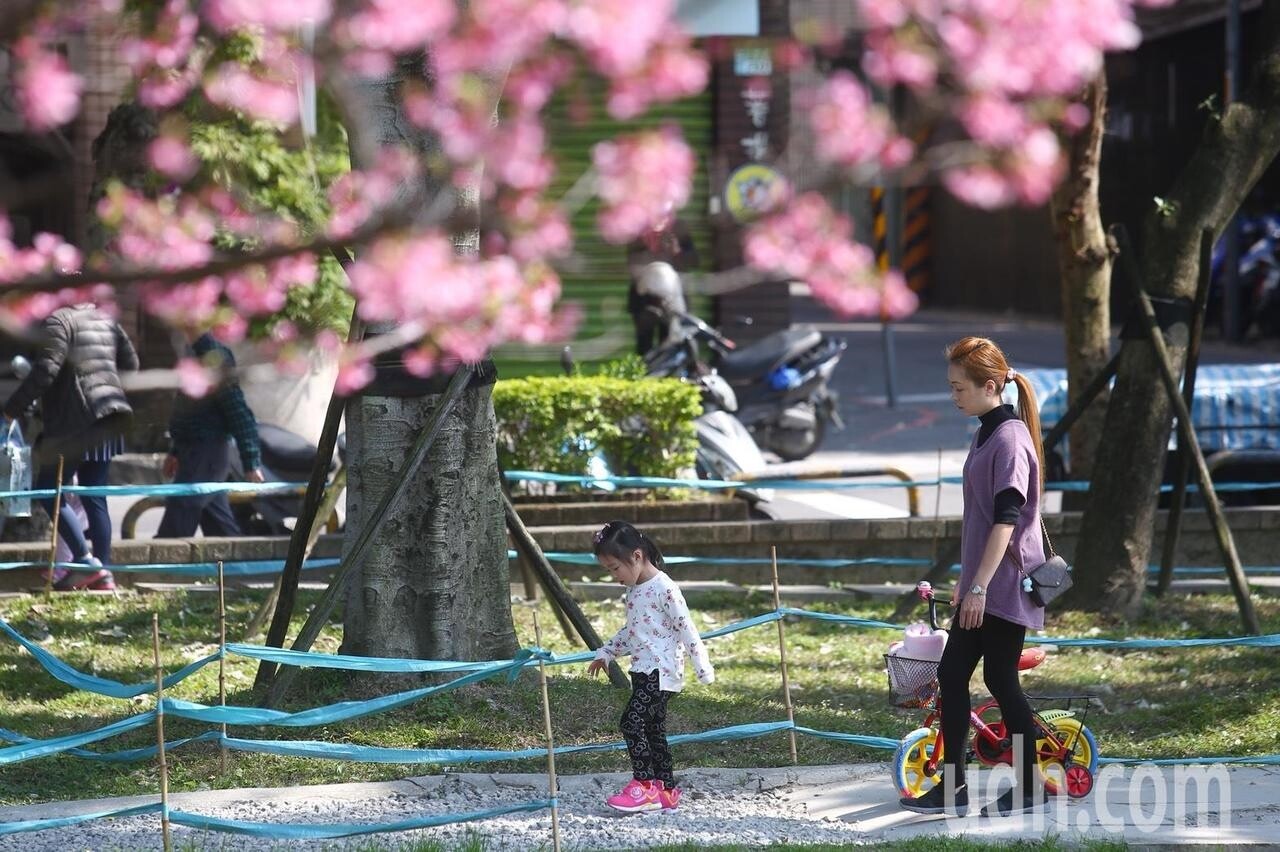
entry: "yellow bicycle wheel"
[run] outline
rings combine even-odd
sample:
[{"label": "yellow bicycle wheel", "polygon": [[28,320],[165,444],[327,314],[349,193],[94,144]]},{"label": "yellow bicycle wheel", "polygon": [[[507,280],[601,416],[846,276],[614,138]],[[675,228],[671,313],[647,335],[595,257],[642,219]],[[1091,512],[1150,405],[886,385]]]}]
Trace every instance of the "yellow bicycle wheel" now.
[{"label": "yellow bicycle wheel", "polygon": [[1037,741],[1037,758],[1048,788],[1052,793],[1065,789],[1072,798],[1084,797],[1092,788],[1092,778],[1097,770],[1098,747],[1092,732],[1077,719],[1069,717],[1062,717],[1047,721],[1056,737],[1065,748],[1072,751],[1071,765],[1064,767],[1059,760],[1056,747],[1045,737]]},{"label": "yellow bicycle wheel", "polygon": [[896,786],[903,797],[918,797],[941,781],[940,767],[935,766],[932,773],[927,772],[927,765],[933,758],[937,743],[938,734],[936,730],[927,728],[919,728],[903,738],[895,753],[893,764]]}]

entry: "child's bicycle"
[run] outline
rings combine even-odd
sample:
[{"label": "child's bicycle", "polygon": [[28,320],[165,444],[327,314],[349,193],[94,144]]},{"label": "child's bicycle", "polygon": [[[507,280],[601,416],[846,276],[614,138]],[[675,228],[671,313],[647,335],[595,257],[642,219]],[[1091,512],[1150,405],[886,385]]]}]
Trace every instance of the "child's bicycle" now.
[{"label": "child's bicycle", "polygon": [[[923,725],[902,738],[891,763],[896,785],[902,796],[917,797],[939,782],[944,749],[938,701],[937,662],[885,654],[891,694],[897,707],[927,709]],[[1057,696],[1039,697],[1027,695],[1033,705],[1046,702],[1065,703],[1065,709],[1047,709],[1032,713],[1037,729],[1037,758],[1045,780],[1046,792],[1055,796],[1063,788],[1071,798],[1083,798],[1091,792],[1097,770],[1099,751],[1094,735],[1084,724],[1090,696]],[[966,753],[966,763],[976,757],[983,765],[1012,764],[1012,743],[993,699],[970,711],[970,722],[975,731],[970,749]],[[938,631],[936,607],[938,602],[929,583],[920,582],[916,592],[927,602],[930,627]],[[1042,648],[1023,649],[1018,667],[1020,671],[1037,667],[1047,656]]]}]

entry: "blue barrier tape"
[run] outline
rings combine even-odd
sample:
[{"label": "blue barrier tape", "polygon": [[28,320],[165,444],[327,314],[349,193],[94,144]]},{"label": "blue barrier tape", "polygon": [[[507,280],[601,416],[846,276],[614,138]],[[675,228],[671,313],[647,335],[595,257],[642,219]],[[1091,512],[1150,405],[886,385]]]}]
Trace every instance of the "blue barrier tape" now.
[{"label": "blue barrier tape", "polygon": [[[0,630],[22,645],[54,678],[77,689],[110,697],[127,699],[140,695],[154,692],[156,687],[154,682],[127,685],[120,682],[80,672],[40,646],[32,642],[12,628],[4,619],[0,618]],[[164,688],[169,688],[205,666],[219,659],[220,652],[215,653],[191,663],[174,673],[163,678]]]},{"label": "blue barrier tape", "polygon": [[939,485],[938,479],[882,482],[870,482],[848,478],[816,480],[760,479],[750,481],[631,476],[598,477],[589,475],[561,474],[533,471],[504,471],[505,478],[510,481],[529,481],[586,486],[605,484],[626,488],[687,488],[707,490],[755,490],[759,489],[826,490],[918,486],[925,487]]},{"label": "blue barrier tape", "polygon": [[884,737],[818,730],[800,726],[796,726],[795,731],[800,734],[819,738],[839,741],[870,748],[889,750],[895,750],[901,741]]},{"label": "blue barrier tape", "polygon": [[[372,763],[450,765],[518,760],[545,757],[547,753],[546,747],[515,750],[472,749],[416,749],[369,746],[347,743],[331,743],[302,740],[249,740],[227,737],[221,743],[232,750],[297,757],[344,760]],[[686,734],[668,735],[668,742],[673,745],[738,740],[763,736],[791,729],[791,721],[751,723]],[[558,746],[554,750],[557,756],[620,750],[627,748],[624,741]]]},{"label": "blue barrier tape", "polygon": [[[508,481],[527,481],[586,486],[611,485],[624,488],[684,488],[708,490],[774,489],[779,490],[831,490],[918,487],[934,487],[940,485],[958,485],[963,483],[963,477],[952,475],[926,479],[878,481],[836,477],[812,480],[776,479],[761,478],[748,481],[631,476],[598,476],[515,470],[503,472]],[[1216,492],[1241,492],[1280,489],[1280,482],[1225,482],[1213,484]],[[1088,491],[1090,483],[1086,481],[1058,481],[1045,483],[1045,491]],[[1172,492],[1173,485],[1161,485],[1161,492]],[[1198,491],[1198,485],[1188,484],[1188,491]]]},{"label": "blue barrier tape", "polygon": [[[777,565],[836,568],[863,565],[918,566],[929,566],[933,564],[932,560],[920,558],[880,557],[864,557],[860,558],[816,558],[812,559],[798,558],[778,558]],[[774,561],[770,558],[756,557],[668,556],[664,554],[664,562],[668,565],[695,564],[722,565],[770,565]],[[547,552],[543,554],[551,561],[572,564],[596,565],[597,561],[593,553],[585,552],[580,553],[566,552]],[[510,551],[508,556],[515,557],[515,551]]]},{"label": "blue barrier tape", "polygon": [[[77,747],[68,749],[61,753],[90,760],[113,763],[126,763],[152,759],[157,755],[158,747],[153,745],[145,747],[113,752],[98,752]],[[167,752],[190,744],[218,740],[220,736],[220,731],[209,731],[196,736],[166,742],[165,747]],[[33,743],[38,741],[15,731],[0,728],[0,740],[12,743]]]},{"label": "blue barrier tape", "polygon": [[0,748],[0,765],[15,763],[68,751],[75,748],[131,731],[152,723],[156,716],[155,711],[148,711],[90,731],[43,740],[31,740],[25,743]]},{"label": "blue barrier tape", "polygon": [[[218,572],[216,561],[193,563],[174,563],[114,564],[107,566],[113,573],[151,573],[203,577],[216,577]],[[225,577],[251,576],[282,573],[285,560],[249,560],[251,561],[223,562],[223,573]],[[0,562],[0,571],[48,568],[48,562]],[[334,567],[340,563],[339,559],[328,558],[308,560],[301,568],[305,571]],[[58,562],[54,566],[76,570],[85,570],[89,567],[84,563]]]},{"label": "blue barrier tape", "polygon": [[[184,497],[229,493],[244,493],[267,494],[285,491],[299,491],[307,487],[307,483],[266,482],[262,483],[240,482],[208,482],[204,483],[178,483],[95,486],[65,485],[62,489],[63,494],[103,497],[143,496],[166,497]],[[16,498],[53,499],[57,493],[57,489],[44,489],[9,491],[0,491],[0,500]]]},{"label": "blue barrier tape", "polygon": [[[446,673],[471,672],[511,666],[511,660],[466,662],[421,660],[397,658],[384,658],[296,651],[265,646],[230,643],[226,645],[227,653],[284,665],[340,669],[352,671],[398,673]],[[523,661],[522,665],[528,666],[537,665],[539,658],[549,666],[586,662],[594,658],[593,652],[586,651],[565,655],[549,654],[539,657],[531,657]]]},{"label": "blue barrier tape", "polygon": [[1177,639],[1132,639],[1118,640],[1083,638],[1069,638],[1035,637],[1035,644],[1063,647],[1104,648],[1119,650],[1135,649],[1182,648],[1235,646],[1254,647],[1280,647],[1280,634],[1268,634],[1259,636]]},{"label": "blue barrier tape", "polygon": [[[1280,482],[1214,482],[1213,487],[1215,492],[1219,493],[1234,492],[1247,492],[1280,489]],[[1045,490],[1050,491],[1077,492],[1087,492],[1090,487],[1090,483],[1086,481],[1059,481],[1045,483]],[[1198,493],[1200,489],[1198,484],[1188,483],[1187,488],[1187,493]],[[1159,489],[1161,493],[1170,493],[1174,490],[1172,484],[1162,484]],[[951,484],[947,481],[953,478],[943,477],[944,484]],[[959,481],[958,477],[954,480]]]},{"label": "blue barrier tape", "polygon": [[108,811],[103,811],[64,817],[0,823],[0,836],[26,832],[59,829],[87,822],[110,818],[121,818],[161,812],[161,804],[157,802]]},{"label": "blue barrier tape", "polygon": [[224,705],[212,706],[166,697],[162,701],[163,713],[206,723],[235,725],[305,727],[349,720],[408,705],[435,694],[453,690],[465,685],[505,674],[513,679],[530,659],[547,658],[552,656],[539,649],[521,649],[513,660],[491,665],[445,683],[401,692],[368,700],[345,701],[297,712],[289,712],[263,708]]},{"label": "blue barrier tape", "polygon": [[904,630],[907,625],[895,624],[879,620],[799,609],[788,607],[783,607],[778,611],[783,615],[850,625],[858,627],[877,629],[893,629]]},{"label": "blue barrier tape", "polygon": [[709,640],[764,624],[770,623],[778,620],[782,617],[776,612],[772,611],[727,625],[701,634],[702,639]]},{"label": "blue barrier tape", "polygon": [[555,800],[543,799],[474,812],[414,817],[390,823],[360,824],[285,824],[257,823],[211,817],[174,810],[169,811],[169,822],[196,829],[280,840],[305,840],[338,839],[371,834],[406,831],[482,820],[504,815],[549,809],[556,804]]}]

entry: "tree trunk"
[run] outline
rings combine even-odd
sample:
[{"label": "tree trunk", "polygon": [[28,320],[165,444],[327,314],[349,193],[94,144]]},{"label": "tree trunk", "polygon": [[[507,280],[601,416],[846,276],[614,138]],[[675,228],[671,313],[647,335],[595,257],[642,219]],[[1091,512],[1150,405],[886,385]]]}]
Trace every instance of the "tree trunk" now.
[{"label": "tree trunk", "polygon": [[[465,391],[448,416],[400,507],[389,514],[351,584],[345,611],[343,653],[426,659],[496,659],[510,656],[517,649],[511,615],[505,527],[499,484],[491,385]],[[359,456],[352,459],[348,485],[348,542],[355,538],[353,531],[369,521],[366,514],[399,476],[407,449],[439,403],[442,394],[421,398],[359,397],[347,409],[348,449],[358,448]]]},{"label": "tree trunk", "polygon": [[[1137,615],[1144,594],[1162,464],[1172,424],[1171,406],[1158,376],[1155,352],[1148,342],[1135,340],[1122,343],[1118,376],[1106,416],[1106,441],[1100,445],[1076,555],[1074,600],[1078,604],[1126,617]],[[1280,149],[1280,3],[1264,5],[1259,42],[1261,57],[1250,89],[1212,125],[1168,196],[1168,201],[1148,217],[1140,267],[1145,290],[1154,297],[1191,299],[1196,289],[1201,233],[1207,227],[1218,236]],[[1187,340],[1187,327],[1184,322],[1165,332],[1174,371],[1181,371]]]},{"label": "tree trunk", "polygon": [[[406,658],[471,660],[509,658],[517,648],[510,606],[509,568],[490,385],[473,383],[456,403],[414,479],[409,495],[385,520],[350,582],[344,613],[343,653]],[[413,397],[362,395],[352,399],[346,411],[349,475],[346,547],[354,543],[356,531],[372,520],[366,515],[398,477],[411,444],[443,397],[441,393]],[[360,114],[346,116],[352,137],[353,164],[369,166],[380,145],[405,145],[423,154],[439,151],[439,140],[408,125],[396,95],[400,77],[363,84],[359,89]],[[455,206],[474,206],[475,193],[457,191],[430,174],[420,186],[404,188],[429,206],[442,192],[455,192]],[[474,251],[478,244],[478,232],[456,236],[459,251]],[[400,75],[413,73],[420,62],[401,66]],[[447,286],[447,282],[423,281],[425,287]]]},{"label": "tree trunk", "polygon": [[[1062,287],[1062,300],[1066,346],[1069,404],[1073,404],[1081,392],[1104,369],[1110,357],[1110,317],[1109,313],[1111,254],[1103,226],[1098,194],[1099,172],[1107,93],[1105,75],[1101,75],[1086,89],[1084,101],[1091,111],[1090,124],[1079,132],[1070,146],[1068,175],[1051,200]],[[1070,479],[1090,479],[1105,419],[1107,394],[1105,390],[1086,410],[1069,432]]]}]

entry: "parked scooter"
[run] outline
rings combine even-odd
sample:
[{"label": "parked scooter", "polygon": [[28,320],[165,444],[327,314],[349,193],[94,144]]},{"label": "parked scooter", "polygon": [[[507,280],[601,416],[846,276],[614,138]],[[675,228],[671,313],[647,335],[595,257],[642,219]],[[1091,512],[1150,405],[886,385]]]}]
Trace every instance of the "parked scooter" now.
[{"label": "parked scooter", "polygon": [[[1239,282],[1239,304],[1241,327],[1246,333],[1255,323],[1262,337],[1280,337],[1280,214],[1267,214],[1260,216],[1247,216],[1240,219],[1240,242],[1242,249],[1237,266]],[[1219,323],[1223,307],[1224,285],[1223,280],[1226,256],[1225,243],[1220,240],[1214,249],[1211,262],[1211,283],[1206,322],[1212,324]]]},{"label": "parked scooter", "polygon": [[[262,454],[262,471],[267,482],[307,482],[310,478],[317,450],[316,446],[297,434],[270,424],[258,423],[258,431]],[[261,536],[290,535],[291,529],[285,519],[295,519],[301,511],[302,497],[298,495],[285,494],[259,496],[248,502],[233,502],[231,508],[243,532],[248,535]],[[233,445],[228,444],[230,466],[229,481],[244,481],[243,465]],[[338,436],[337,452],[340,459],[345,456],[345,434]],[[337,467],[335,462],[328,470],[331,476]]]},{"label": "parked scooter", "polygon": [[647,265],[638,278],[637,290],[652,297],[669,329],[666,339],[645,357],[651,375],[694,377],[702,365],[697,344],[703,341],[715,355],[714,365],[719,375],[731,385],[738,402],[736,417],[745,425],[761,450],[771,451],[785,461],[797,461],[811,455],[822,442],[828,425],[843,430],[835,393],[828,387],[832,374],[848,344],[841,340],[829,337],[808,325],[781,330],[740,350],[734,342],[687,311],[678,273],[665,262]]}]

